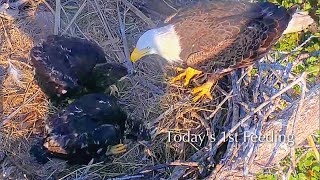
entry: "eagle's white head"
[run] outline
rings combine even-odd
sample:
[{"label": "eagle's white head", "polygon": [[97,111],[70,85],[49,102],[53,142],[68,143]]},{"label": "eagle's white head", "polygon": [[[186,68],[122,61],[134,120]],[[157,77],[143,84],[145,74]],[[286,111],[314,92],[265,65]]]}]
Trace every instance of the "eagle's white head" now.
[{"label": "eagle's white head", "polygon": [[181,61],[180,54],[181,52],[180,39],[178,35],[175,30],[173,25],[169,25],[163,27],[146,31],[139,39],[134,50],[133,51],[130,58],[132,62],[136,62],[137,61],[146,55],[155,54],[159,55],[171,63],[179,61]]}]

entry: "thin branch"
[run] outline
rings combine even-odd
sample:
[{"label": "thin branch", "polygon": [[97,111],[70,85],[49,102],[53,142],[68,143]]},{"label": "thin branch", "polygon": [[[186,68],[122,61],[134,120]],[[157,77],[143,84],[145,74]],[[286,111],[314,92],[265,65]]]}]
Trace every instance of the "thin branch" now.
[{"label": "thin branch", "polygon": [[61,4],[60,0],[56,0],[56,6],[55,13],[54,28],[54,35],[57,35],[59,32],[61,24],[60,25],[61,21],[60,23],[61,16],[60,18],[61,14],[60,15],[61,11]]},{"label": "thin branch", "polygon": [[[304,77],[304,78],[301,82],[301,93],[300,102],[299,102],[297,110],[294,117],[292,128],[291,135],[294,135],[295,126],[297,118],[300,114],[301,113],[301,109],[303,105],[305,99],[306,85],[306,77]],[[292,172],[295,168],[296,167],[295,152],[295,146],[291,146],[290,149],[290,165],[289,169],[287,173],[288,180]]]},{"label": "thin branch", "polygon": [[41,91],[40,90],[39,88],[38,91],[35,93],[26,101],[21,105],[14,111],[8,116],[1,121],[3,122],[0,122],[0,127],[1,127],[7,123],[8,123],[9,120],[13,118],[16,114],[20,112],[20,111],[25,105],[29,103],[37,97]]},{"label": "thin branch", "polygon": [[303,73],[302,75],[293,82],[286,87],[281,90],[270,98],[261,104],[255,109],[254,108],[253,112],[248,115],[240,120],[237,124],[228,131],[223,138],[219,139],[213,148],[211,154],[213,154],[218,148],[221,144],[225,142],[227,138],[229,138],[231,134],[235,132],[242,124],[252,117],[252,116],[263,108],[277,98],[290,89],[295,85],[299,83],[304,79],[305,79],[306,73]]},{"label": "thin branch", "polygon": [[14,49],[8,34],[4,25],[4,23],[2,19],[0,17],[2,27],[4,32],[4,35],[8,44],[11,51],[15,50]]},{"label": "thin branch", "polygon": [[55,12],[54,10],[49,3],[45,0],[41,0],[41,2],[43,2],[54,16]]},{"label": "thin branch", "polygon": [[84,1],[80,7],[71,20],[65,29],[62,33],[62,34],[66,34],[66,33],[71,26],[79,15],[83,10],[87,3],[87,0],[84,0]]},{"label": "thin branch", "polygon": [[[102,12],[97,1],[98,0],[94,0],[95,6],[93,6],[97,11],[99,15],[99,17],[107,34],[109,39],[114,39],[114,36],[111,32],[110,26],[109,25],[107,21],[107,19]],[[116,53],[121,63],[125,57],[125,56],[122,50],[117,46],[113,43],[112,44],[112,48],[113,46],[116,50]],[[90,0],[89,2],[91,2]]]},{"label": "thin branch", "polygon": [[307,141],[308,139],[308,143],[312,149],[315,155],[317,161],[320,162],[320,157],[319,152],[313,139],[312,135],[309,135]]},{"label": "thin branch", "polygon": [[149,27],[153,28],[156,27],[156,24],[149,18],[145,15],[137,8],[129,2],[126,0],[120,0],[128,7],[139,17],[145,22],[147,23]]},{"label": "thin branch", "polygon": [[122,38],[124,51],[125,57],[125,59],[124,59],[127,70],[129,74],[133,74],[134,71],[132,62],[129,59],[129,55],[130,57],[129,53],[128,44],[125,32],[125,22],[124,24],[125,17],[124,20],[122,20],[119,8],[119,2],[117,2],[117,7],[118,15],[120,30]]}]

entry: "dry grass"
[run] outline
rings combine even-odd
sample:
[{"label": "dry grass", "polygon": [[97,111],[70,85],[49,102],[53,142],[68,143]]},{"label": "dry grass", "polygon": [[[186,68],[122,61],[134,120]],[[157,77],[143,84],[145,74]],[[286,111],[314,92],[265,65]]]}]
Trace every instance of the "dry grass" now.
[{"label": "dry grass", "polygon": [[1,127],[2,125],[0,136],[2,146],[1,144],[0,152],[5,152],[7,156],[2,162],[3,166],[2,176],[11,176],[23,178],[25,174],[28,175],[37,174],[44,176],[43,171],[41,172],[41,166],[35,164],[30,166],[31,157],[28,152],[31,143],[30,141],[32,136],[42,135],[43,120],[47,115],[49,102],[36,84],[36,83],[33,79],[33,69],[28,65],[29,51],[33,45],[32,37],[22,31],[21,30],[18,24],[1,19],[1,32],[1,48],[0,59],[1,67],[5,72],[9,65],[9,60],[22,74],[21,79],[21,83],[16,83],[12,76],[7,73],[2,74],[1,90]]},{"label": "dry grass", "polygon": [[[84,167],[76,166],[68,166],[62,161],[54,159],[44,165],[39,165],[29,154],[29,150],[35,139],[43,137],[44,119],[56,110],[41,91],[33,78],[33,70],[29,62],[29,52],[33,45],[46,35],[53,33],[53,29],[59,30],[60,33],[93,40],[105,50],[107,61],[120,63],[129,66],[126,60],[139,36],[147,29],[158,23],[159,19],[146,19],[145,15],[128,3],[140,2],[137,0],[85,0],[79,1],[61,0],[61,11],[56,11],[56,1],[52,0],[41,1],[31,1],[34,10],[30,12],[21,12],[24,16],[13,22],[0,19],[0,66],[5,72],[11,62],[22,74],[19,84],[8,73],[0,74],[1,90],[0,105],[1,117],[1,123],[5,122],[0,132],[0,162],[2,166],[2,176],[18,179],[45,179],[51,177],[58,177],[62,179],[73,179],[77,178],[94,179],[133,174],[144,168],[154,168],[160,164],[167,164],[175,161],[193,159],[192,155],[205,147],[211,148],[212,144],[188,143],[178,143],[168,142],[167,134],[169,130],[179,134],[184,134],[189,131],[196,134],[214,135],[214,131],[210,127],[226,131],[223,127],[229,127],[235,124],[237,119],[232,119],[230,113],[240,105],[231,106],[233,101],[229,101],[231,87],[222,82],[227,82],[231,84],[230,78],[224,79],[214,91],[215,100],[205,103],[193,103],[191,99],[190,90],[202,77],[198,78],[189,88],[168,84],[168,80],[175,74],[171,67],[165,68],[159,58],[152,56],[134,65],[135,73],[121,80],[117,85],[120,92],[119,100],[123,107],[132,118],[144,120],[156,134],[150,144],[138,143],[130,143],[128,152],[120,156],[115,157],[113,162],[93,164]],[[270,86],[279,82],[274,72],[260,72],[258,80],[265,83],[270,79]],[[159,170],[152,177],[169,177],[174,168],[155,168]],[[253,97],[248,97],[250,79],[246,77],[241,93],[246,93],[244,98],[248,101]],[[43,27],[44,19],[49,22],[48,26]],[[269,97],[273,94],[264,94],[260,96]],[[1,159],[1,154],[6,154],[5,158]],[[237,113],[232,115],[237,118]],[[262,78],[263,73],[267,74]],[[259,101],[255,102],[256,107]]]}]

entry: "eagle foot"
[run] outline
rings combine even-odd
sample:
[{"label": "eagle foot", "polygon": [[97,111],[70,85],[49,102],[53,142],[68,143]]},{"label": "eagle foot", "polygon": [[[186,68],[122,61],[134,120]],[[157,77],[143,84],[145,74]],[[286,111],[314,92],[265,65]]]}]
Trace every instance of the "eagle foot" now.
[{"label": "eagle foot", "polygon": [[127,146],[123,144],[118,144],[116,145],[111,147],[108,151],[107,153],[106,151],[106,155],[112,155],[119,154],[123,153],[127,151]]},{"label": "eagle foot", "polygon": [[[193,77],[202,73],[202,71],[197,70],[190,67],[189,67],[185,70],[186,71],[182,73],[175,77],[171,80],[171,83],[174,83],[179,80],[184,78],[185,80],[184,85],[185,87],[189,85],[190,81]],[[181,67],[179,70],[177,67],[178,72],[180,70],[181,72]]]},{"label": "eagle foot", "polygon": [[180,67],[176,67],[175,69],[177,73],[181,73],[181,72],[185,71],[185,69]]},{"label": "eagle foot", "polygon": [[212,86],[216,83],[212,82],[206,82],[206,83],[200,86],[193,89],[191,93],[193,95],[197,95],[193,98],[193,102],[197,102],[201,97],[205,96],[211,100],[213,99],[212,95],[211,94],[211,90]]}]

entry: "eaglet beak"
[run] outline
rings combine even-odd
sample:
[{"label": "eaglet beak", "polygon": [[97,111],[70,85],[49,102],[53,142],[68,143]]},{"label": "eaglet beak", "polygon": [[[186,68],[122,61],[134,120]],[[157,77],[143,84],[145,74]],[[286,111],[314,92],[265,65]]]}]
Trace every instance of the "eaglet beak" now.
[{"label": "eaglet beak", "polygon": [[135,62],[142,58],[143,56],[147,55],[149,51],[147,50],[149,49],[138,50],[136,47],[131,54],[130,59],[132,62]]}]

